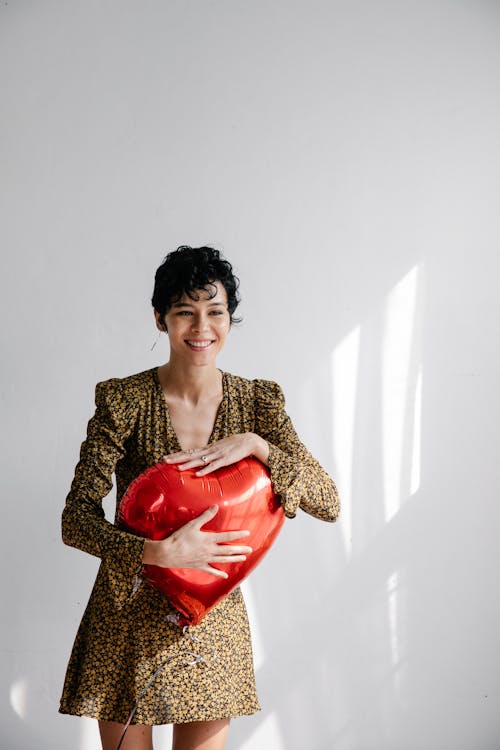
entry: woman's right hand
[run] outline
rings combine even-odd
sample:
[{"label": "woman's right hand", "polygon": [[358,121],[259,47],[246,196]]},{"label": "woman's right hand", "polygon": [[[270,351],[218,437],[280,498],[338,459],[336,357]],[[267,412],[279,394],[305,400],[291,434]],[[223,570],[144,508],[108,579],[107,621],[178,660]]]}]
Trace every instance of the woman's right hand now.
[{"label": "woman's right hand", "polygon": [[145,540],[142,563],[167,568],[187,568],[201,570],[217,577],[228,578],[227,572],[212,567],[211,563],[227,563],[244,561],[248,553],[252,552],[252,547],[229,545],[225,543],[248,536],[251,532],[247,530],[224,532],[209,532],[200,530],[204,525],[214,518],[218,511],[218,505],[210,507],[199,516],[181,527],[163,541]]}]

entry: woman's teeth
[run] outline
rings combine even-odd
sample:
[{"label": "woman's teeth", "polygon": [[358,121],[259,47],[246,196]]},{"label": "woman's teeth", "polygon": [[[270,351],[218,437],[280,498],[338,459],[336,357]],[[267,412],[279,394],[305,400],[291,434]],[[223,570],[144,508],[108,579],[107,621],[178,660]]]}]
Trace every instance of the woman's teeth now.
[{"label": "woman's teeth", "polygon": [[209,347],[212,343],[212,341],[207,341],[201,342],[191,341],[187,340],[186,343],[192,347],[198,349],[205,349]]}]

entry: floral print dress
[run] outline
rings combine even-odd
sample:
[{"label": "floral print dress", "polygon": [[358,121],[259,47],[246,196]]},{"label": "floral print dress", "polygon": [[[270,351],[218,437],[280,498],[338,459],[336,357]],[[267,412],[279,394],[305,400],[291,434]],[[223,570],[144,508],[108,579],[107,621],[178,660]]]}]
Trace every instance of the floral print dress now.
[{"label": "floral print dress", "polygon": [[[98,574],[75,640],[67,669],[59,711],[64,713],[126,723],[132,708],[136,708],[132,723],[151,725],[231,718],[260,710],[256,692],[250,631],[246,609],[239,586],[207,614],[202,621],[185,632],[174,623],[175,612],[166,597],[139,579],[144,539],[124,531],[105,520],[102,501],[112,488],[112,474],[116,475],[117,507],[129,484],[149,466],[162,460],[165,454],[182,450],[171,423],[156,367],[124,378],[115,378],[96,384],[96,411],[90,420],[62,517],[63,542],[102,559]],[[268,441],[270,477],[288,518],[294,518],[299,507],[319,519],[334,522],[339,514],[339,496],[334,482],[300,441],[286,412],[282,389],[276,382],[257,379],[251,380],[223,372],[223,398],[219,407],[210,442],[238,433],[255,432]]]}]

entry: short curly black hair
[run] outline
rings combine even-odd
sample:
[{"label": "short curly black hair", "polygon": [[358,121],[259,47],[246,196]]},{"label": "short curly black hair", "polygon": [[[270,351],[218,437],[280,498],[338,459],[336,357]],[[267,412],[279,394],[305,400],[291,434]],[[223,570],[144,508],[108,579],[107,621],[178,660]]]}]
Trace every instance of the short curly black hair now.
[{"label": "short curly black hair", "polygon": [[[180,300],[185,292],[193,301],[198,299],[197,290],[208,289],[213,282],[218,281],[223,285],[226,291],[231,324],[240,322],[242,318],[235,318],[234,313],[240,301],[240,297],[238,293],[239,279],[234,275],[231,263],[223,258],[219,250],[208,246],[203,246],[195,248],[187,245],[181,245],[165,257],[155,274],[154,290],[151,301],[154,309],[159,313],[162,321],[172,304]],[[216,292],[214,287],[213,297]]]}]

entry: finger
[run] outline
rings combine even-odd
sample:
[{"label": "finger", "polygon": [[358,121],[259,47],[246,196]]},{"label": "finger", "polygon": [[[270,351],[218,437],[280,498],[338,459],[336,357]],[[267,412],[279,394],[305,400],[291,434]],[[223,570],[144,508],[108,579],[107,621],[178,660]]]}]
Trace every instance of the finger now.
[{"label": "finger", "polygon": [[181,459],[186,456],[190,454],[186,451],[178,451],[180,452],[176,452],[169,454],[167,454],[163,456],[163,460],[168,462],[172,462]]},{"label": "finger", "polygon": [[207,532],[213,534],[214,541],[218,544],[220,543],[229,542],[249,536],[251,532],[248,530],[237,530],[239,531],[219,532]]},{"label": "finger", "polygon": [[217,556],[225,555],[229,556],[234,555],[245,555],[250,554],[253,550],[251,547],[247,546],[221,545],[218,545],[217,552],[216,551]]},{"label": "finger", "polygon": [[[217,515],[219,509],[219,505],[213,505],[208,507],[204,512],[188,523],[190,524],[199,528],[200,528]],[[217,539],[214,541],[218,541]]]},{"label": "finger", "polygon": [[[199,530],[213,518],[216,516],[219,510],[219,505],[214,505],[209,507],[202,513],[191,520],[187,522],[180,528],[195,528]],[[203,532],[206,534],[214,532]]]},{"label": "finger", "polygon": [[205,465],[206,464],[199,459],[187,458],[182,459],[182,461],[176,462],[177,467],[181,470],[189,469],[194,468]]},{"label": "finger", "polygon": [[201,469],[195,473],[195,476],[203,476],[210,473],[219,468],[229,465],[233,462],[223,458],[219,458],[210,461],[209,463],[205,462]]},{"label": "finger", "polygon": [[230,555],[228,556],[216,556],[212,558],[210,562],[217,563],[229,563],[245,561],[248,557],[245,555]]},{"label": "finger", "polygon": [[228,574],[226,572],[210,566],[210,565],[207,566],[199,569],[212,575],[221,578],[226,579],[228,578]]},{"label": "finger", "polygon": [[189,468],[200,467],[204,468],[209,466],[213,467],[214,462],[217,458],[218,454],[212,453],[203,453],[202,456],[195,457],[191,456],[184,459],[186,462],[181,464],[179,467],[181,470]]},{"label": "finger", "polygon": [[197,449],[192,449],[173,453],[164,455],[163,460],[168,463],[177,463],[184,460],[192,458],[197,455],[205,449],[202,448],[195,448]]},{"label": "finger", "polygon": [[[189,454],[185,453],[183,454],[179,454],[175,457],[168,457],[164,459],[164,462],[170,465],[175,465],[184,464],[189,467],[194,466],[198,466],[202,463],[199,458],[196,458]],[[181,468],[185,468],[182,465]]]}]

